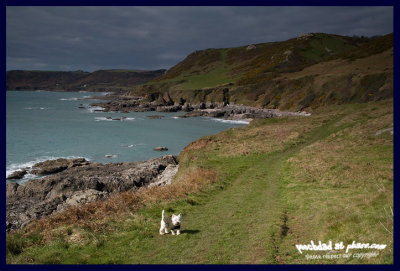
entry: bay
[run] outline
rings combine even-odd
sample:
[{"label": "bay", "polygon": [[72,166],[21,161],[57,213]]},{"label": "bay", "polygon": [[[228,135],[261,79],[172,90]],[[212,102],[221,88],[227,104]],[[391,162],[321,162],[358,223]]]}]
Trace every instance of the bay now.
[{"label": "bay", "polygon": [[[173,154],[178,155],[185,146],[202,136],[214,134],[232,127],[243,126],[245,123],[199,117],[193,118],[178,118],[183,112],[172,113],[144,112],[121,113],[117,112],[98,112],[89,104],[97,101],[92,99],[84,99],[93,96],[103,95],[106,93],[74,92],[24,91],[6,91],[6,175],[23,168],[31,166],[38,162],[62,157],[66,158],[83,157],[91,161],[104,163],[113,162],[141,161],[167,154]],[[152,149],[158,146],[166,146],[169,151],[157,152]],[[162,115],[162,119],[148,119],[148,115]],[[24,181],[35,176],[27,175]]]}]

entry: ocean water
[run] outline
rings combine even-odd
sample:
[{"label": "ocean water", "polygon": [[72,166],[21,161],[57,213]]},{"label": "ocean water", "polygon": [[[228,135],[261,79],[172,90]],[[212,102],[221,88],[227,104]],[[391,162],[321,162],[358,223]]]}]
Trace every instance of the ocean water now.
[{"label": "ocean water", "polygon": [[[97,112],[89,105],[97,100],[87,100],[83,98],[101,95],[105,93],[75,92],[19,91],[6,91],[6,176],[15,171],[49,159],[83,157],[91,161],[106,163],[111,162],[134,161],[140,161],[168,154],[178,154],[186,145],[202,136],[214,134],[232,127],[243,126],[245,122],[228,121],[202,117],[192,118],[176,118],[184,112],[173,113],[143,112],[122,113],[114,112]],[[170,150],[162,152],[157,152],[152,149],[158,146],[166,146]],[[162,119],[148,119],[147,115],[163,115]],[[22,182],[35,177],[28,174]],[[125,117],[122,121],[109,120],[110,117],[115,119]]]}]

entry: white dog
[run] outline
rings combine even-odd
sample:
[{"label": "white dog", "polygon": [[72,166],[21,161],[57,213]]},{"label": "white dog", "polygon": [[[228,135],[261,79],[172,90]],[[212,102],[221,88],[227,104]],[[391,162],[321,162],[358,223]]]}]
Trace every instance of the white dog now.
[{"label": "white dog", "polygon": [[164,233],[168,233],[168,229],[170,229],[173,236],[174,234],[175,236],[175,230],[178,236],[180,233],[180,227],[182,219],[182,215],[181,214],[177,215],[172,214],[172,216],[168,217],[164,217],[164,209],[162,212],[161,226],[159,231],[162,236]]}]

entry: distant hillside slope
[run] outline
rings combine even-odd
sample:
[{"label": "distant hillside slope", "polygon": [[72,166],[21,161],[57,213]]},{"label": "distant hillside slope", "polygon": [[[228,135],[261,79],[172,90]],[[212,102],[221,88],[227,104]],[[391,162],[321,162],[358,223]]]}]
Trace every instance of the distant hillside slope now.
[{"label": "distant hillside slope", "polygon": [[169,97],[167,103],[175,102],[182,103],[215,102],[238,103],[267,108],[277,108],[289,110],[299,110],[310,107],[317,107],[322,105],[385,99],[393,96],[393,33],[383,36],[369,38],[361,37],[350,37],[319,33],[310,33],[285,41],[249,45],[240,47],[197,51],[189,55],[182,61],[162,75],[147,83],[135,87],[130,91],[129,95],[146,95],[150,101],[160,101],[164,97]]},{"label": "distant hillside slope", "polygon": [[92,91],[114,91],[125,90],[135,85],[142,84],[147,82],[163,74],[166,70],[146,71],[116,70],[99,70],[91,73],[82,71],[29,71],[15,70],[6,72],[7,79],[6,84],[6,90],[39,90],[37,89],[56,91],[77,91],[81,90]]}]

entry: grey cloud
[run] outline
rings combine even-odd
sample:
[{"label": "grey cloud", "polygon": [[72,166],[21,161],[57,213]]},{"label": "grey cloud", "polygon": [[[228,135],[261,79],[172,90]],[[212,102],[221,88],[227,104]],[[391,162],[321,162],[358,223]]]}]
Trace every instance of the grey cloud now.
[{"label": "grey cloud", "polygon": [[146,69],[170,68],[192,51],[209,48],[232,47],[255,43],[284,40],[297,36],[301,33],[320,32],[348,35],[360,35],[369,36],[386,34],[393,31],[393,7],[368,7],[363,7],[7,7],[6,47],[7,51],[7,69],[45,69],[68,70],[79,69],[88,70],[117,68]]}]

